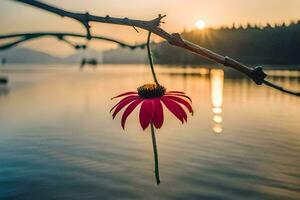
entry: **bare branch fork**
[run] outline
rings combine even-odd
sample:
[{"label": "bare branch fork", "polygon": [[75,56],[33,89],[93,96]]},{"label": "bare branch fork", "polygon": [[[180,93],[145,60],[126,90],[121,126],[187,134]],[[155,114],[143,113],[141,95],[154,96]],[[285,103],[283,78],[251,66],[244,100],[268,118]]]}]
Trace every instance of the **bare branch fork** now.
[{"label": "bare branch fork", "polygon": [[87,33],[86,35],[87,39],[91,39],[91,35],[89,22],[98,22],[112,24],[131,26],[135,28],[140,28],[146,30],[155,34],[159,36],[167,41],[172,45],[188,50],[205,58],[211,60],[215,62],[235,69],[246,75],[251,79],[257,84],[260,85],[264,84],[268,86],[289,94],[300,96],[300,92],[296,92],[290,91],[279,86],[266,80],[267,74],[266,75],[261,67],[251,68],[227,56],[223,56],[209,50],[205,48],[195,44],[183,39],[178,33],[170,34],[159,27],[165,15],[160,15],[156,18],[152,20],[148,21],[131,19],[125,18],[118,18],[107,16],[103,17],[99,16],[91,15],[88,13],[77,13],[64,10],[35,0],[12,0],[14,1],[21,2],[56,14],[63,17],[68,17],[78,21],[86,28]]},{"label": "bare branch fork", "polygon": [[[1,39],[20,38],[15,41],[0,45],[0,50],[3,50],[11,48],[18,45],[19,44],[27,41],[44,37],[53,37],[68,44],[74,48],[77,49],[84,49],[86,48],[86,44],[79,45],[72,42],[65,38],[67,37],[86,38],[86,35],[80,34],[71,33],[63,32],[37,32],[35,33],[21,33],[4,35],[0,35],[0,41]],[[122,47],[127,47],[133,50],[133,49],[138,48],[145,48],[146,44],[146,43],[134,45],[128,44],[118,40],[107,37],[101,36],[91,36],[90,39],[101,40],[112,42],[117,44],[121,46]]]}]

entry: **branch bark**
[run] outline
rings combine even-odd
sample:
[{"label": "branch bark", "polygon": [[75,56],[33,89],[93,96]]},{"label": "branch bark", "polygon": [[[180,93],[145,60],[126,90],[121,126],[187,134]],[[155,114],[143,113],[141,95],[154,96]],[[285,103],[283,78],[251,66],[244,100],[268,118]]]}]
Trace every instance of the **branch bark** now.
[{"label": "branch bark", "polygon": [[[155,34],[159,36],[167,41],[172,45],[185,49],[222,65],[227,66],[239,71],[247,76],[254,81],[258,85],[264,84],[278,90],[281,87],[271,83],[265,79],[267,76],[263,71],[261,67],[251,68],[227,56],[223,56],[198,45],[183,39],[178,33],[170,34],[161,28],[160,27],[162,20],[166,15],[160,15],[156,18],[148,21],[125,18],[118,18],[107,16],[103,17],[99,16],[91,15],[88,13],[77,13],[69,11],[64,10],[36,0],[11,0],[14,1],[21,2],[44,10],[59,15],[59,16],[71,18],[78,21],[86,28],[87,32],[86,36],[88,39],[91,37],[90,28],[89,22],[97,22],[129,26],[140,28],[146,30]],[[286,93],[295,95],[300,97],[300,92],[294,92],[290,91]],[[279,91],[285,92],[289,90],[284,89]]]}]

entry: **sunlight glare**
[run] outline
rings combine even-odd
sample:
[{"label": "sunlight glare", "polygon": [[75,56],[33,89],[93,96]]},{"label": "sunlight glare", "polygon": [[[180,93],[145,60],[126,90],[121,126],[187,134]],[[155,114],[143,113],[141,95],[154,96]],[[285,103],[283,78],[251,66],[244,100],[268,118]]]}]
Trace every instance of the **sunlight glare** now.
[{"label": "sunlight glare", "polygon": [[196,27],[201,30],[203,30],[206,26],[205,22],[202,20],[198,20],[196,23]]}]

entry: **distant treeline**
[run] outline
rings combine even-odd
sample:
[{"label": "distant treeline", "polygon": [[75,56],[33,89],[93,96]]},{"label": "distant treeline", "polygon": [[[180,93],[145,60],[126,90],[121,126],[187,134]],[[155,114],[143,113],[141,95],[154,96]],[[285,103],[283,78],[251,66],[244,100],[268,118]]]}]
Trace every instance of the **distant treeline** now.
[{"label": "distant treeline", "polygon": [[[221,54],[226,55],[248,64],[300,64],[300,20],[296,22],[292,22],[288,25],[284,24],[271,26],[270,23],[263,27],[248,24],[248,27],[238,27],[234,26],[217,29],[210,28],[202,30],[196,30],[188,32],[184,32],[180,35],[185,39]],[[171,46],[165,42],[163,42],[155,46],[154,50],[155,62],[159,64],[201,64],[208,63],[208,61],[179,48]]]}]

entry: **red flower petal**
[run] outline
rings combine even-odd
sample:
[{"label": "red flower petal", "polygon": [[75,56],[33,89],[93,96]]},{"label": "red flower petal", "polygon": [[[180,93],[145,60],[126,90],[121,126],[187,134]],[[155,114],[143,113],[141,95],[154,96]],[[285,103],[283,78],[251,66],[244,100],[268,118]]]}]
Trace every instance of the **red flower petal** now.
[{"label": "red flower petal", "polygon": [[158,129],[162,127],[164,119],[163,108],[163,107],[159,99],[158,98],[154,98],[156,99],[153,99],[154,108],[154,112],[152,122],[154,126]]},{"label": "red flower petal", "polygon": [[137,92],[125,92],[127,93],[123,93],[114,97],[111,98],[111,100],[119,97],[128,95],[133,94],[137,94]]},{"label": "red flower petal", "polygon": [[181,94],[167,94],[164,96],[173,96],[184,97],[188,99],[189,99],[190,102],[192,103],[192,102],[191,98],[185,95]]},{"label": "red flower petal", "polygon": [[183,118],[187,123],[187,115],[185,111],[181,106],[179,106],[181,105],[176,102],[172,100],[170,101],[172,101],[176,104],[175,105],[183,117]]},{"label": "red flower petal", "polygon": [[148,99],[144,100],[141,106],[139,115],[140,123],[144,131],[149,125],[151,121],[152,123],[152,120],[154,112],[154,104],[152,99]]},{"label": "red flower petal", "polygon": [[190,103],[183,99],[175,96],[166,96],[166,98],[168,98],[178,102],[185,106],[193,116],[193,110],[191,105],[190,104]]},{"label": "red flower petal", "polygon": [[[179,105],[175,102],[169,99],[164,96],[160,98],[162,99],[161,100],[164,104],[169,110],[171,112],[183,123],[184,123],[185,118],[183,113],[185,113],[183,109],[182,110],[181,106]],[[181,110],[179,109],[181,108]]]},{"label": "red flower petal", "polygon": [[144,100],[138,99],[137,99],[131,103],[125,110],[122,116],[121,123],[123,129],[125,129],[125,125],[127,117],[132,113],[132,111]]},{"label": "red flower petal", "polygon": [[128,99],[133,99],[131,98],[136,99],[136,97],[139,97],[136,95],[131,95],[126,97],[125,97],[121,100],[114,106],[111,108],[110,112],[117,106],[122,102]]},{"label": "red flower petal", "polygon": [[127,105],[133,101],[140,98],[136,97],[136,98],[132,98],[122,101],[115,109],[112,115],[113,116],[113,120],[114,119],[118,112],[122,109]]}]

